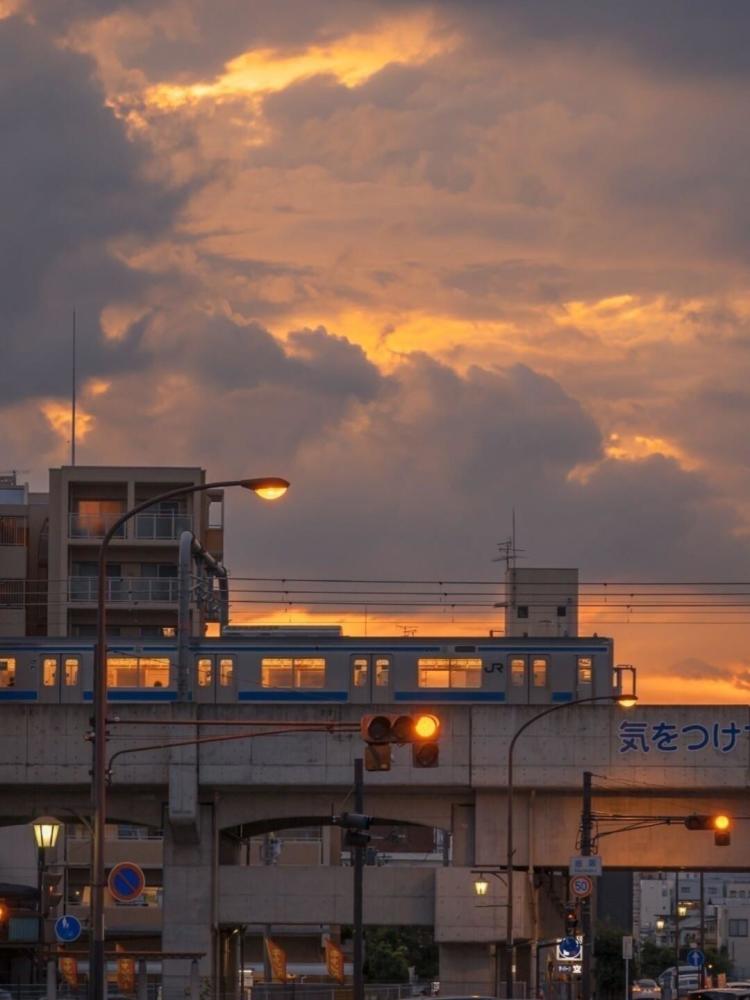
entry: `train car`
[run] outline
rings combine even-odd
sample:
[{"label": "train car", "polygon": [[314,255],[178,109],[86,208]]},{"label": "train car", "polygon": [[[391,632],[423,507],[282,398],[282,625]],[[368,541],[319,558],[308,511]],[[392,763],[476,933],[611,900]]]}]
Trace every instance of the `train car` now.
[{"label": "train car", "polygon": [[[280,630],[248,629],[229,631],[221,637],[192,640],[180,659],[175,639],[131,640],[113,637],[108,647],[108,697],[111,702],[168,702],[184,698],[203,703],[293,703],[406,705],[424,703],[529,704],[541,705],[616,694],[620,685],[619,671],[614,667],[612,639],[595,637],[557,638],[482,637],[473,639],[437,637],[351,638],[330,630]],[[34,702],[67,704],[91,701],[93,684],[93,642],[81,638],[0,638],[0,703]]]}]

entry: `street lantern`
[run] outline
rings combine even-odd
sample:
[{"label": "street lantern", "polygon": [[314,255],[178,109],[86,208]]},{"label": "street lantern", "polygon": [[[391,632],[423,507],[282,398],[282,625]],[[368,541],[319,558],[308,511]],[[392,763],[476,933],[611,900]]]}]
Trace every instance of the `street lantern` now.
[{"label": "street lantern", "polygon": [[660,916],[656,918],[655,927],[657,931],[663,931],[665,927],[665,922],[664,918]]},{"label": "street lantern", "polygon": [[688,912],[688,907],[686,903],[678,903],[678,914],[681,919],[686,916]]},{"label": "street lantern", "polygon": [[485,896],[487,893],[489,884],[484,875],[480,874],[474,882],[474,887],[476,895],[481,896]]},{"label": "street lantern", "polygon": [[36,843],[39,849],[46,849],[54,847],[57,841],[62,824],[58,819],[49,816],[45,816],[34,820],[32,824]]}]

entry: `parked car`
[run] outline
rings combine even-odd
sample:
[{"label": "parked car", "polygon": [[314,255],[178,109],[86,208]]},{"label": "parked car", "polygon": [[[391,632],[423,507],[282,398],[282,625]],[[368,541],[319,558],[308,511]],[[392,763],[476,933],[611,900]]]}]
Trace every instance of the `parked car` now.
[{"label": "parked car", "polygon": [[655,980],[646,978],[634,981],[632,988],[632,995],[640,1000],[661,1000],[662,992],[660,987]]}]

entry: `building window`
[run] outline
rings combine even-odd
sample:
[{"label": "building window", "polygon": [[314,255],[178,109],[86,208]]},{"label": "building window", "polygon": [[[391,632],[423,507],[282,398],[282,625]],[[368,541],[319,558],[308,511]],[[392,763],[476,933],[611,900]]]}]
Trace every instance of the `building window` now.
[{"label": "building window", "polygon": [[587,684],[591,684],[592,680],[592,658],[587,656],[585,657],[578,657],[577,661],[578,681],[579,685]]},{"label": "building window", "polygon": [[375,662],[375,681],[376,687],[386,687],[389,685],[390,665],[390,658],[384,657],[376,657]]},{"label": "building window", "polygon": [[354,658],[352,662],[352,679],[354,688],[360,688],[365,686],[367,682],[368,670],[368,658]]},{"label": "building window", "polygon": [[233,684],[234,662],[233,658],[223,658],[219,660],[219,683],[221,687],[229,687]]},{"label": "building window", "polygon": [[15,687],[16,671],[16,658],[1,657],[0,660],[0,689],[7,688]]},{"label": "building window", "polygon": [[146,657],[139,658],[133,657],[108,657],[107,662],[108,686],[115,688],[122,688],[167,687],[169,683],[169,674],[170,662],[168,658]]},{"label": "building window", "polygon": [[742,919],[729,919],[728,924],[728,933],[730,937],[748,937],[748,919],[744,918]]},{"label": "building window", "polygon": [[22,608],[24,604],[23,589],[24,591],[24,584],[22,580],[0,580],[0,607],[11,608]]},{"label": "building window", "polygon": [[481,688],[482,674],[482,660],[478,658],[418,658],[418,687],[443,688]]},{"label": "building window", "polygon": [[[76,499],[75,504],[75,509],[70,518],[70,538],[100,538],[105,534],[125,510],[125,505],[124,501],[113,499]],[[121,525],[117,531],[115,537],[124,537],[125,531],[125,525]]]},{"label": "building window", "polygon": [[567,607],[564,605],[558,605],[557,608],[557,618],[563,618],[567,616]]},{"label": "building window", "polygon": [[57,680],[57,670],[58,664],[57,657],[48,657],[43,659],[43,687],[55,687]]},{"label": "building window", "polygon": [[532,668],[533,686],[536,688],[544,688],[547,684],[548,662],[546,657],[534,658],[532,662]]},{"label": "building window", "polygon": [[207,687],[211,685],[212,681],[212,658],[200,658],[197,662],[197,678],[199,687]]},{"label": "building window", "polygon": [[262,671],[261,683],[263,688],[323,688],[325,684],[325,670],[326,662],[324,658],[263,658],[261,664]]},{"label": "building window", "polygon": [[510,663],[511,673],[511,683],[513,687],[521,687],[525,685],[525,658],[513,658]]},{"label": "building window", "polygon": [[14,515],[0,515],[0,545],[5,546],[24,546],[27,542],[27,518]]},{"label": "building window", "polygon": [[517,619],[528,619],[529,615],[529,610],[528,606],[520,606],[520,604],[517,608]]},{"label": "building window", "polygon": [[74,686],[78,684],[79,678],[79,674],[80,662],[78,658],[69,658],[64,659],[64,678],[65,686]]}]

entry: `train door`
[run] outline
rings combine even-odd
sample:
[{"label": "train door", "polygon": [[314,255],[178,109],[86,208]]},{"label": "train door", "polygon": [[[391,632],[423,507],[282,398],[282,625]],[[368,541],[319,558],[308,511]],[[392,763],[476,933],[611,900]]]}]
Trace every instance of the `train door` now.
[{"label": "train door", "polygon": [[551,702],[550,689],[550,659],[548,655],[535,654],[527,655],[513,654],[508,657],[507,673],[508,681],[508,701],[517,704],[544,704]]},{"label": "train door", "polygon": [[368,654],[358,654],[350,656],[350,701],[359,704],[373,704],[392,702],[392,655],[376,653]]},{"label": "train door", "polygon": [[81,658],[79,654],[55,653],[42,653],[39,658],[36,666],[39,688],[39,701],[49,703],[80,703],[82,699],[81,678]]},{"label": "train door", "polygon": [[237,666],[236,661],[236,656],[221,654],[200,654],[195,657],[194,694],[196,702],[223,703],[236,702],[237,698],[236,687],[237,682],[236,675]]}]

